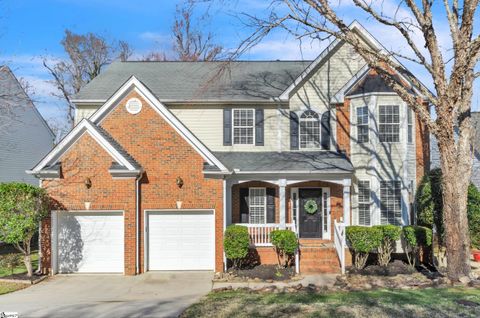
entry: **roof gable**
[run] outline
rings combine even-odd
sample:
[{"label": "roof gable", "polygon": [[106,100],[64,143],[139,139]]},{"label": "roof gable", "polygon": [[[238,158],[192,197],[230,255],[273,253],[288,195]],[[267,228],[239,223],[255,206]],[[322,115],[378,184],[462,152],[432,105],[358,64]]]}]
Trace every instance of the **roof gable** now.
[{"label": "roof gable", "polygon": [[58,166],[59,159],[87,132],[116,162],[115,167],[122,170],[137,174],[141,173],[141,167],[131,156],[102,129],[96,126],[87,119],[83,119],[80,123],[73,128],[53,149],[50,153],[49,153],[33,168],[27,171],[28,174],[32,174],[41,177],[44,171],[48,175],[52,175],[53,167]]},{"label": "roof gable", "polygon": [[98,125],[109,115],[118,104],[118,101],[122,99],[129,92],[133,90],[137,93],[169,124],[174,128],[176,132],[182,136],[202,157],[209,164],[217,167],[223,172],[229,171],[198,138],[184,126],[178,118],[174,116],[172,112],[159,101],[147,87],[134,76],[131,76],[103,105],[90,118],[93,124]]}]

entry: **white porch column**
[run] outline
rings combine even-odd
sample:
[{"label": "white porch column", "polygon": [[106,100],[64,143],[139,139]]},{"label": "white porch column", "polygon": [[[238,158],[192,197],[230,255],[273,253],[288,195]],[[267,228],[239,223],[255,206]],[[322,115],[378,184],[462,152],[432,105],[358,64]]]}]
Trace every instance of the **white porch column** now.
[{"label": "white porch column", "polygon": [[287,184],[286,179],[279,179],[278,183],[279,187],[279,195],[280,223],[280,227],[283,229],[287,228],[286,227],[286,193],[286,186]]},{"label": "white porch column", "polygon": [[343,221],[346,226],[350,225],[350,197],[351,179],[344,179],[343,182]]}]

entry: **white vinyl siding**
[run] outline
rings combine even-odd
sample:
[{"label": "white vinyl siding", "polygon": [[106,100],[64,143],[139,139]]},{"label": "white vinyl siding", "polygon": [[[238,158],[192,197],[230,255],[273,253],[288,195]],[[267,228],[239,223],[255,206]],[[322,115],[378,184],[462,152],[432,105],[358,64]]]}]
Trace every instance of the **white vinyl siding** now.
[{"label": "white vinyl siding", "polygon": [[233,144],[237,144],[253,145],[254,143],[255,117],[254,113],[254,109],[234,109],[232,119],[233,123],[232,127],[233,131],[232,135],[233,137]]},{"label": "white vinyl siding", "polygon": [[319,116],[315,111],[308,110],[301,114],[300,118],[299,127],[299,134],[300,148],[320,148],[320,123]]},{"label": "white vinyl siding", "polygon": [[357,142],[360,143],[365,143],[369,142],[369,123],[368,106],[364,106],[360,107],[356,107],[357,124]]},{"label": "white vinyl siding", "polygon": [[359,181],[358,184],[358,224],[361,225],[367,226],[371,225],[371,194],[370,181]]},{"label": "white vinyl siding", "polygon": [[261,224],[266,222],[266,188],[249,188],[249,223],[254,224]]},{"label": "white vinyl siding", "polygon": [[401,181],[380,181],[380,199],[381,224],[402,225],[402,206],[401,202],[402,198],[401,191]]},{"label": "white vinyl siding", "polygon": [[398,105],[379,105],[379,136],[380,142],[394,143],[400,141],[400,114]]}]

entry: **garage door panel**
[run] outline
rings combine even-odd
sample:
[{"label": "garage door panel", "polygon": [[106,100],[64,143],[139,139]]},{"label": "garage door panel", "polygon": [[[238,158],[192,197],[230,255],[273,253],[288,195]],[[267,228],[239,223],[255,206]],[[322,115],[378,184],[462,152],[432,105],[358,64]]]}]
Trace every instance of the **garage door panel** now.
[{"label": "garage door panel", "polygon": [[148,215],[148,266],[149,270],[214,270],[214,217],[213,212],[209,211],[194,212],[176,211],[174,212],[150,212]]},{"label": "garage door panel", "polygon": [[82,273],[95,272],[124,272],[124,223],[123,214],[119,212],[79,213],[70,212],[58,214],[58,244],[57,248],[58,258],[58,268],[59,272],[78,272]]}]

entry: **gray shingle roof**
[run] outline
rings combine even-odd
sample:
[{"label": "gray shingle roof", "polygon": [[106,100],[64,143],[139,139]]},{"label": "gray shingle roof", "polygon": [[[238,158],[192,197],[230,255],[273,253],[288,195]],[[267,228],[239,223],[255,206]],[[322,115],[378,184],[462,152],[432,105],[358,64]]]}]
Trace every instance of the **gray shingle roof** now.
[{"label": "gray shingle roof", "polygon": [[[367,74],[362,80],[355,84],[355,86],[348,92],[347,96],[349,96],[370,93],[392,93],[395,91],[391,87],[387,85],[380,75]],[[396,75],[396,81],[401,82],[399,77]],[[412,92],[411,88],[409,92]]]},{"label": "gray shingle roof", "polygon": [[106,100],[125,82],[133,75],[149,88],[155,96],[161,100],[197,101],[202,100],[249,101],[268,100],[273,97],[278,97],[301,73],[312,61],[235,61],[219,76],[219,70],[224,66],[224,62],[117,62],[113,63],[103,72],[82,89],[75,99],[80,100]]},{"label": "gray shingle roof", "polygon": [[241,171],[253,171],[257,172],[268,171],[295,171],[337,173],[353,172],[353,166],[345,155],[339,153],[327,151],[311,151],[307,152],[214,152],[214,154],[229,170],[238,169]]}]

